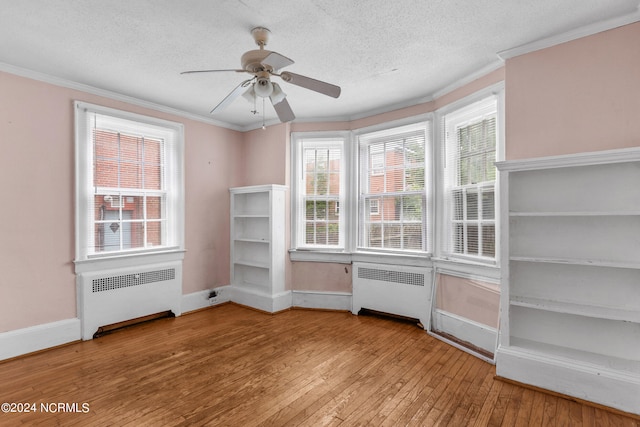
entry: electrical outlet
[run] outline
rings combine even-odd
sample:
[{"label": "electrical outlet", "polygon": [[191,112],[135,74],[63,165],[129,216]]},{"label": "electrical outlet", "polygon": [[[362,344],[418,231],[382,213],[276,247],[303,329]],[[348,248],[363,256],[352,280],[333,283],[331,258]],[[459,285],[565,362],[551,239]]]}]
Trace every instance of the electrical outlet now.
[{"label": "electrical outlet", "polygon": [[209,298],[209,303],[210,305],[214,305],[219,303],[219,298],[220,297],[217,296]]}]

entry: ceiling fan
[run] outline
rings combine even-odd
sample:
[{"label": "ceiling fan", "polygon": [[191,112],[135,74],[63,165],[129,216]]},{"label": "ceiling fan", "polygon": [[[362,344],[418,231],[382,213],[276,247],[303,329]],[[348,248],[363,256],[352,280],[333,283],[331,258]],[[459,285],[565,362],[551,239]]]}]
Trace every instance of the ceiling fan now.
[{"label": "ceiling fan", "polygon": [[256,97],[269,98],[281,122],[288,122],[295,119],[295,115],[286,99],[286,95],[277,83],[271,81],[271,76],[278,76],[284,81],[335,98],[339,98],[341,87],[301,75],[285,71],[279,72],[282,68],[292,65],[294,61],[278,53],[263,49],[267,44],[270,32],[266,27],[256,27],[250,31],[259,49],[249,51],[243,54],[241,58],[242,69],[225,69],[185,71],[180,74],[219,72],[237,72],[253,74],[252,77],[242,82],[217,105],[211,112],[212,114],[223,109],[239,96],[242,95],[255,101]]}]

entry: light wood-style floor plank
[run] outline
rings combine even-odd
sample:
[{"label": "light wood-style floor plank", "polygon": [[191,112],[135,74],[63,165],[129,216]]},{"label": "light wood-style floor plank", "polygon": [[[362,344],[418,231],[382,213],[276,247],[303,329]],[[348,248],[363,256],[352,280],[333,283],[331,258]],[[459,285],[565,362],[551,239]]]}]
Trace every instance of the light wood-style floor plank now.
[{"label": "light wood-style floor plank", "polygon": [[[0,413],[0,425],[65,426],[327,426],[499,426],[546,426],[551,425],[640,427],[638,419],[495,379],[495,367],[430,336],[411,323],[374,316],[354,316],[349,313],[297,310],[270,315],[233,304],[228,304],[172,319],[162,319],[126,328],[94,340],[72,344],[0,363],[0,402],[36,403],[38,411],[29,413]],[[57,411],[43,412],[38,405],[58,405],[90,405],[87,413]]]}]

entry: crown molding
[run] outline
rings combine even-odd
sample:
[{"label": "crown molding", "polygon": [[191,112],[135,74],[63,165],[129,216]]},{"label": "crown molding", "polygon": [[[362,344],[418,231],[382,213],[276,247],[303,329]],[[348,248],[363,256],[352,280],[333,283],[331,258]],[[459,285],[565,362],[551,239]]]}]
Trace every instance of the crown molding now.
[{"label": "crown molding", "polygon": [[553,156],[501,161],[495,163],[499,171],[519,171],[579,166],[587,166],[603,164],[634,162],[640,161],[640,148],[636,147],[626,148],[570,154],[565,154]]},{"label": "crown molding", "polygon": [[0,62],[0,70],[12,74],[61,87],[76,90],[95,95],[141,107],[168,114],[237,131],[243,131],[243,127],[224,122],[218,121],[205,116],[191,113],[163,105],[122,94],[65,79],[5,63]]},{"label": "crown molding", "polygon": [[612,29],[640,21],[640,4],[636,10],[627,14],[601,21],[595,22],[591,24],[573,29],[563,33],[540,39],[515,47],[502,51],[497,54],[500,59],[505,60],[528,53],[543,49]]}]

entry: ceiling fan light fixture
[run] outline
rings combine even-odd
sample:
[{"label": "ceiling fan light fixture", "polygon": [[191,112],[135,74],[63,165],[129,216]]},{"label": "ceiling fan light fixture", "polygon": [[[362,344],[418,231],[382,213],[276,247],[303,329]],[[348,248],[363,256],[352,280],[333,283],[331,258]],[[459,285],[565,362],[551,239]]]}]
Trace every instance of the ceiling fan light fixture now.
[{"label": "ceiling fan light fixture", "polygon": [[268,78],[259,78],[254,85],[254,90],[256,95],[263,98],[269,97],[273,91],[273,86],[271,82],[270,82]]}]

